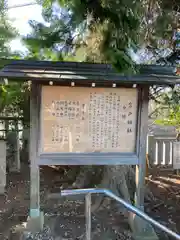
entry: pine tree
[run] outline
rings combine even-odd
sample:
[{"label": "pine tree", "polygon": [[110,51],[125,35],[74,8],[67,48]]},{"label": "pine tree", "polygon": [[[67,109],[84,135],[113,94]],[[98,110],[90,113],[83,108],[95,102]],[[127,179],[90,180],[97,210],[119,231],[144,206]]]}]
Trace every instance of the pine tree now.
[{"label": "pine tree", "polygon": [[10,22],[7,17],[7,1],[5,0],[0,0],[0,58],[6,58],[10,56],[9,44],[12,39],[17,35],[17,33],[13,27],[11,26]]},{"label": "pine tree", "polygon": [[[170,65],[176,64],[178,60],[180,54],[178,46],[178,39],[174,39],[175,34],[177,35],[178,30],[180,25],[180,10],[179,8],[180,4],[180,0],[167,1],[169,0],[160,0],[156,1],[150,0],[146,0],[148,1],[143,1],[145,5],[144,10],[145,8],[144,20],[141,28],[142,34],[142,39],[141,46],[145,45],[144,46],[144,55],[151,55],[147,62],[148,63],[154,63]],[[142,57],[142,63],[144,60]]]},{"label": "pine tree", "polygon": [[56,52],[59,58],[63,58],[69,56],[76,59],[81,58],[79,60],[95,62],[110,62],[119,70],[124,71],[133,68],[132,60],[130,56],[129,49],[135,47],[138,42],[138,28],[141,14],[140,9],[140,1],[105,1],[100,0],[94,1],[81,1],[75,0],[73,1],[59,1],[59,7],[52,11],[54,5],[52,1],[42,1],[44,8],[44,18],[49,23],[48,26],[34,22],[32,26],[34,30],[31,35],[27,37],[26,42],[31,49],[36,52],[37,49],[41,49],[38,54],[43,53],[47,51]]},{"label": "pine tree", "polygon": [[123,72],[129,69],[133,70],[132,52],[139,54],[141,62],[172,64],[178,59],[179,53],[175,47],[175,42],[173,38],[178,29],[180,16],[179,7],[179,0],[174,0],[170,5],[168,0],[140,0],[136,1],[126,0],[109,1],[103,0],[86,1],[74,0],[69,1],[65,0],[58,0],[59,6],[55,5],[53,0],[41,0],[40,2],[43,6],[43,15],[48,24],[47,26],[36,22],[31,23],[33,30],[26,40],[31,52],[38,57],[48,59],[48,58],[57,59],[74,59],[78,61],[105,62],[111,62],[119,71]]}]

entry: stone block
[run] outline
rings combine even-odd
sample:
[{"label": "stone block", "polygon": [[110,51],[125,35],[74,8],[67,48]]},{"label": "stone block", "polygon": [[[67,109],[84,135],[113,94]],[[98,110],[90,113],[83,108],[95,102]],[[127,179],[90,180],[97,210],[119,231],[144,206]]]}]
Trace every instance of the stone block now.
[{"label": "stone block", "polygon": [[151,224],[150,224],[144,220],[137,216],[134,216],[133,227],[132,225],[133,235],[133,239],[136,240],[157,240],[159,239]]},{"label": "stone block", "polygon": [[42,230],[44,225],[44,216],[43,212],[40,212],[40,216],[36,217],[28,217],[26,228],[26,231],[33,233],[34,233],[38,232]]}]

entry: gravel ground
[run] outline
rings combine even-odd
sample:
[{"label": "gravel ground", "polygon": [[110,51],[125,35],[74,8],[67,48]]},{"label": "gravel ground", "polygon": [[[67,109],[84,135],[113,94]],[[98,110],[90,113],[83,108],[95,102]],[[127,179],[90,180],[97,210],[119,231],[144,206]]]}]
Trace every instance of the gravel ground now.
[{"label": "gravel ground", "polygon": [[[56,187],[58,190],[63,187],[61,183],[56,181],[58,180],[58,173],[49,168],[41,169],[41,203],[42,209],[45,213],[46,217],[46,223],[43,231],[35,234],[27,233],[22,237],[21,233],[24,228],[24,223],[27,219],[29,208],[29,169],[25,167],[21,170],[21,174],[9,174],[7,181],[8,182],[5,196],[0,196],[0,240],[50,240],[85,240],[85,220],[83,216],[85,206],[83,201],[61,201],[47,200],[46,196],[48,191],[52,191]],[[155,197],[151,202],[147,202],[145,208],[148,213],[153,217],[176,232],[180,231],[180,206],[179,202],[180,194],[180,177],[167,173],[158,175],[156,171],[156,175],[149,180],[149,185]],[[107,208],[101,210],[96,216],[92,215],[92,240],[128,240],[132,239],[130,231],[128,227],[127,221],[122,214],[121,216],[115,207],[112,212]],[[169,239],[166,234],[162,234],[162,232],[158,231],[157,232],[163,240]]]}]

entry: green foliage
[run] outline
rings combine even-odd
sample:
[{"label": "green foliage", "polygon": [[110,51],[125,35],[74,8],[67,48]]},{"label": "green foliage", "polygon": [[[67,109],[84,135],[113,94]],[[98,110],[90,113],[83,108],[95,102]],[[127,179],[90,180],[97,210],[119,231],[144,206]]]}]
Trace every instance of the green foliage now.
[{"label": "green foliage", "polygon": [[171,125],[176,127],[177,131],[180,131],[180,106],[177,106],[176,109],[169,109],[168,117],[163,119],[160,119],[156,120],[157,125],[158,124],[170,126]]},{"label": "green foliage", "polygon": [[[179,54],[174,57],[174,52],[177,50],[174,48],[175,42],[173,38],[174,34],[180,26],[180,11],[179,4],[180,4],[179,0],[175,0],[171,1],[167,0],[159,0],[155,1],[148,0],[144,1],[143,0],[145,13],[140,30],[141,32],[141,45],[143,44],[146,50],[146,54],[152,54],[152,57],[148,63],[153,63],[166,64],[171,65],[175,63],[177,59]],[[173,57],[170,55],[173,54]]]},{"label": "green foliage", "polygon": [[9,44],[12,39],[16,36],[17,36],[17,32],[16,31],[11,25],[7,17],[6,9],[7,7],[7,1],[3,0],[0,0],[0,58],[6,58],[10,56],[10,49],[8,44]]},{"label": "green foliage", "polygon": [[55,54],[57,59],[69,58],[78,61],[103,62],[111,62],[118,70],[123,72],[127,70],[132,69],[133,63],[128,50],[138,44],[138,29],[141,17],[140,6],[140,1],[111,1],[99,0],[95,1],[65,0],[58,1],[59,5],[59,9],[52,4],[56,1],[44,0],[45,1],[40,1],[44,9],[44,17],[48,23],[47,25],[40,24],[36,22],[30,23],[33,29],[32,34],[27,37],[25,41],[31,53],[32,53],[41,59],[51,59],[51,54],[46,55],[47,49]]},{"label": "green foliage", "polygon": [[[159,117],[156,121],[157,124],[164,125],[171,125],[176,127],[177,132],[180,132],[180,87],[177,87],[173,90],[171,90],[165,93],[161,96],[161,100],[160,107],[162,109],[161,118]],[[163,113],[166,108],[166,113],[164,116]]]},{"label": "green foliage", "polygon": [[156,1],[148,0],[140,0],[136,1],[126,0],[86,0],[82,1],[78,0],[40,0],[38,1],[43,7],[43,16],[47,24],[40,24],[36,22],[31,23],[33,30],[31,34],[25,40],[31,54],[34,58],[54,60],[73,59],[76,61],[83,61],[112,63],[118,71],[125,72],[134,71],[134,63],[129,50],[136,52],[139,49],[146,49],[145,54],[151,54],[154,56],[147,62],[151,63],[160,59],[159,63],[173,63],[177,59],[178,53],[175,57],[164,60],[164,54],[166,55],[167,50],[173,50],[174,44],[172,40],[173,35],[178,26],[180,17],[179,7],[179,0],[173,0],[170,5],[168,0],[160,0]]},{"label": "green foliage", "polygon": [[29,122],[30,117],[29,108],[29,93],[30,93],[28,84],[27,83],[23,83],[11,82],[7,84],[1,84],[0,87],[0,114],[2,114],[10,116],[19,116],[24,117],[24,124],[28,124]]},{"label": "green foliage", "polygon": [[12,115],[17,110],[16,108],[20,101],[21,97],[21,84],[13,83],[7,85],[3,84],[1,85],[0,92],[1,97],[0,100],[0,112],[5,111],[9,111]]},{"label": "green foliage", "polygon": [[[19,54],[15,53],[12,53],[10,50],[9,44],[11,40],[15,38],[17,34],[16,30],[12,27],[7,17],[7,1],[3,0],[0,0],[0,69],[4,67],[10,60],[7,60],[7,58],[11,58],[15,59],[19,58]],[[21,84],[15,83],[11,83],[8,85],[2,82],[0,85],[0,114],[6,114],[17,115],[21,114],[22,103],[26,97],[23,92],[23,88]]]},{"label": "green foliage", "polygon": [[[9,46],[10,41],[15,37],[17,33],[16,32],[14,28],[12,28],[10,23],[7,17],[7,10],[6,12],[7,6],[7,1],[3,0],[0,0],[0,60],[0,69],[6,64],[10,61],[5,59],[11,57],[17,58],[16,54],[11,53]],[[17,103],[18,99],[21,95],[20,90],[20,86],[16,84],[10,85],[8,86],[3,83],[1,84],[0,85],[0,113],[2,113],[6,108],[10,107],[9,111],[12,112],[12,105],[13,107],[14,111],[16,111],[15,106]]]}]

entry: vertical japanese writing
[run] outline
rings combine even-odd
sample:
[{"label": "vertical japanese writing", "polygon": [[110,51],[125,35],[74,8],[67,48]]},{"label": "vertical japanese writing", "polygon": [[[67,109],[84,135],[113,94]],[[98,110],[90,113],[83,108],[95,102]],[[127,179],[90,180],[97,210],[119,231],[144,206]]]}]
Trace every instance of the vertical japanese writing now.
[{"label": "vertical japanese writing", "polygon": [[120,146],[122,139],[122,129],[127,135],[133,132],[132,128],[133,124],[133,120],[131,120],[132,114],[132,110],[133,106],[132,102],[128,102],[121,105],[121,97],[117,93],[113,93],[109,93],[101,94],[96,94],[90,93],[89,116],[89,135],[91,138],[93,148],[102,148],[106,149],[113,148],[111,149],[117,148]]},{"label": "vertical japanese writing", "polygon": [[133,146],[132,142],[135,137],[136,113],[136,94],[130,94],[135,91],[127,90],[128,94],[126,94],[126,90],[118,89],[111,89],[81,88],[76,92],[79,87],[70,89],[65,93],[60,94],[59,91],[54,97],[54,99],[50,98],[46,106],[47,110],[46,111],[47,121],[49,121],[50,127],[47,132],[46,136],[51,136],[51,145],[53,149],[58,148],[65,152],[72,150],[72,151],[83,152],[83,149],[89,149],[85,151],[94,151],[117,152],[122,149],[130,149],[129,145]]}]

